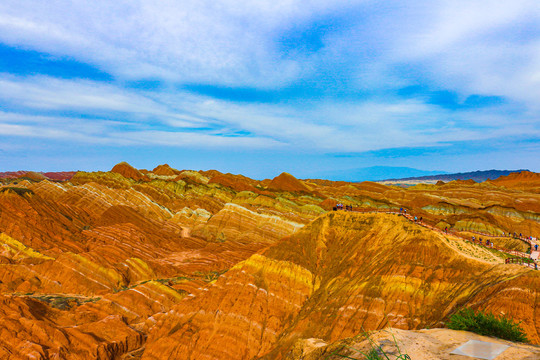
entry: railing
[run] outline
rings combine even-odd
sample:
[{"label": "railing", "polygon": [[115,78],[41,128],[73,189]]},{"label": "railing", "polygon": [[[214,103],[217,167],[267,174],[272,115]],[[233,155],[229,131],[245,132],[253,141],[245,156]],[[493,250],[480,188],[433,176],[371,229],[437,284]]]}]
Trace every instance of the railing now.
[{"label": "railing", "polygon": [[[466,241],[472,241],[455,233],[455,231],[449,230],[442,230],[432,225],[426,223],[417,219],[412,215],[408,214],[397,209],[380,210],[376,209],[367,209],[351,208],[350,210],[344,209],[340,210],[349,211],[360,213],[380,213],[393,214],[403,216],[410,221],[436,232],[443,234],[447,234],[451,233],[453,236]],[[531,254],[524,253],[516,250],[512,250],[494,246],[492,242],[490,246],[484,246],[479,240],[478,245],[505,253],[513,256],[517,256],[520,258],[513,258],[505,259],[506,264],[514,263],[527,266],[532,268],[538,271],[538,265],[534,260],[530,258]],[[532,241],[524,238],[519,238],[531,244],[531,251],[533,245]],[[499,236],[484,235],[484,236],[497,237]],[[472,242],[476,244],[476,240]]]},{"label": "railing", "polygon": [[538,265],[535,261],[531,259],[521,258],[508,258],[504,260],[506,264],[515,264],[524,265],[532,268],[536,270],[538,270]]}]

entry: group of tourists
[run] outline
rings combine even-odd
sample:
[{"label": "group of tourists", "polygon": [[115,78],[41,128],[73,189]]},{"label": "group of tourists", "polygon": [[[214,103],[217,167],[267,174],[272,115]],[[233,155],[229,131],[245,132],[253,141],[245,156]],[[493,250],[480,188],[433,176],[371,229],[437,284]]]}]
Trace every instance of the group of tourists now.
[{"label": "group of tourists", "polygon": [[341,210],[352,211],[353,211],[353,206],[351,205],[345,205],[345,207],[342,203],[338,203],[339,204],[335,204],[337,205],[333,207],[333,211]]},{"label": "group of tourists", "polygon": [[[488,247],[492,248],[494,247],[494,243],[488,239],[486,239],[485,242],[485,246]],[[483,241],[481,237],[478,238],[478,243],[479,245],[483,245]],[[472,238],[472,242],[475,243],[476,243],[476,238],[474,235]]]},{"label": "group of tourists", "polygon": [[[342,203],[338,203],[333,208],[334,211],[340,210],[353,211],[353,205],[343,205]],[[476,244],[478,240],[478,245],[484,245],[484,242],[480,236],[477,241],[475,236],[472,237],[472,242]],[[487,238],[485,241],[485,246],[492,248],[494,247],[494,243]],[[415,223],[422,223],[423,219],[424,218],[415,216],[413,219]],[[407,215],[407,209],[401,207],[399,210],[399,214]],[[513,235],[515,238],[519,238],[524,239],[523,234],[514,232]],[[531,236],[529,236],[524,238],[533,242],[537,239]],[[538,251],[540,245],[537,244],[533,245],[534,251]],[[444,227],[444,233],[448,234],[448,227]],[[509,232],[508,234],[504,233],[503,232],[503,236],[507,235],[510,236],[513,234]]]},{"label": "group of tourists", "polygon": [[[413,219],[414,222],[417,223],[422,223],[423,221],[423,217],[414,216]],[[406,215],[407,215],[407,209],[405,209],[401,207],[399,210],[399,214]]]},{"label": "group of tourists", "polygon": [[[537,239],[536,237],[530,236],[523,236],[523,234],[522,233],[516,234],[518,233],[514,232],[513,235],[514,238],[518,238],[527,240],[532,241],[536,241]],[[511,233],[508,233],[507,236],[511,236]],[[503,231],[503,236],[505,236],[505,234]]]},{"label": "group of tourists", "polygon": [[[472,236],[472,243],[480,245],[493,249],[495,244],[491,240],[487,239],[483,240],[480,236],[477,240],[476,236]],[[407,209],[401,207],[399,210],[399,214],[409,218],[415,222],[413,223],[418,223],[424,226],[422,217],[414,216],[413,218],[411,215],[407,216]],[[533,237],[528,237],[524,238],[522,233],[518,233],[514,232],[513,234],[515,238],[526,239],[530,241],[534,251],[538,251],[539,247],[539,244],[533,243],[537,239]],[[343,205],[342,203],[338,203],[333,209],[335,211],[340,210],[353,211],[353,205]],[[445,234],[448,234],[449,230],[447,226],[443,230]],[[511,231],[507,234],[502,235],[512,236]],[[538,264],[537,262],[534,263],[537,269]],[[462,228],[460,231],[464,231]]]}]

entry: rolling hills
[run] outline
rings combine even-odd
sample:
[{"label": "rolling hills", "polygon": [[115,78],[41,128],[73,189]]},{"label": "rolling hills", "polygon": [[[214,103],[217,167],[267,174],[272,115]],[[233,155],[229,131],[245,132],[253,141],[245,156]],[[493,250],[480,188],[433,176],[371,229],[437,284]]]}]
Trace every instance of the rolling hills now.
[{"label": "rolling hills", "polygon": [[[285,359],[304,340],[318,338],[326,344],[334,344],[363,332],[391,327],[406,330],[441,327],[452,313],[464,307],[495,312],[519,320],[532,342],[540,345],[540,323],[535,315],[539,307],[540,273],[525,266],[504,263],[510,255],[465,240],[473,236],[490,239],[496,247],[530,253],[530,244],[517,237],[540,236],[540,193],[536,173],[523,172],[482,183],[462,181],[402,188],[369,182],[357,183],[297,179],[286,172],[275,178],[259,181],[242,176],[211,171],[176,170],[165,164],[150,171],[137,169],[123,162],[108,172],[79,172],[63,182],[39,177],[23,177],[0,186],[0,343],[0,358],[13,359],[188,359]],[[331,211],[337,202],[352,206],[355,212]],[[400,215],[400,208],[423,220],[420,224]],[[448,234],[430,229],[448,229]]]}]

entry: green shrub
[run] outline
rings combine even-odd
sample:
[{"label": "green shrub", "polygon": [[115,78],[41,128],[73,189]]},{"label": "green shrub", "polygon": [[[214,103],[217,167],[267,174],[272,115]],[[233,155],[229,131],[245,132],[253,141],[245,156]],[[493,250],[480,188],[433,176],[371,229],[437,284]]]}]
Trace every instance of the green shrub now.
[{"label": "green shrub", "polygon": [[491,313],[485,313],[481,311],[477,312],[471,309],[463,309],[452,315],[447,325],[448,329],[470,331],[481,335],[497,337],[498,338],[513,341],[524,342],[528,342],[526,335],[520,325],[512,320],[502,316],[497,317]]},{"label": "green shrub", "polygon": [[[406,354],[402,354],[396,339],[392,333],[394,344],[396,349],[399,354],[397,355],[391,355],[384,351],[381,345],[376,344],[371,338],[367,332],[363,334],[368,341],[370,345],[370,349],[366,352],[361,351],[353,347],[344,344],[334,351],[328,355],[324,360],[337,357],[348,359],[357,359],[357,357],[351,357],[341,353],[344,352],[351,352],[364,356],[360,359],[369,360],[391,360],[390,356],[392,356],[393,360],[411,360],[410,356]],[[357,336],[352,339],[356,339],[360,336]]]}]

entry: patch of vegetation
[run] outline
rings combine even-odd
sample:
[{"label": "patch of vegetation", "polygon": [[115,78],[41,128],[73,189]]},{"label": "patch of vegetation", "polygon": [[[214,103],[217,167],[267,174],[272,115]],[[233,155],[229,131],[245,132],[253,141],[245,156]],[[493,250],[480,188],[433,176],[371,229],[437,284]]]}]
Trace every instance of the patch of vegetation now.
[{"label": "patch of vegetation", "polygon": [[9,186],[11,187],[6,187],[0,188],[0,192],[7,192],[11,191],[19,195],[30,194],[34,194],[34,192],[32,190],[24,188]]},{"label": "patch of vegetation", "polygon": [[[383,350],[383,346],[375,343],[367,333],[365,333],[361,336],[365,336],[368,341],[370,345],[370,349],[365,352],[359,350],[353,347],[349,346],[345,344],[333,352],[328,355],[325,360],[337,357],[339,358],[352,359],[356,360],[359,357],[351,357],[354,353],[362,355],[364,360],[411,360],[411,357],[407,354],[402,354],[396,339],[393,335],[393,344],[397,351],[389,352]],[[348,355],[343,354],[347,351]]]},{"label": "patch of vegetation", "polygon": [[162,283],[160,284],[169,285],[173,285],[182,282],[186,281],[190,281],[194,280],[194,278],[183,276],[178,276],[176,277],[159,279],[155,279],[155,281]]},{"label": "patch of vegetation", "polygon": [[102,299],[100,297],[90,298],[76,297],[57,295],[41,295],[39,296],[31,296],[35,299],[46,303],[50,306],[57,309],[64,310],[68,310],[76,306],[79,306],[86,303],[98,301]]},{"label": "patch of vegetation", "polygon": [[463,309],[452,315],[447,325],[448,329],[470,331],[480,335],[497,337],[498,338],[512,341],[523,342],[528,342],[526,335],[520,325],[512,320],[502,316],[498,317],[490,313],[485,313],[481,311],[476,312],[471,309]]},{"label": "patch of vegetation", "polygon": [[206,282],[211,282],[218,279],[221,275],[227,271],[228,270],[222,270],[218,271],[211,271],[207,273],[200,272],[198,271],[194,272],[194,275],[201,278]]},{"label": "patch of vegetation", "polygon": [[[192,281],[196,279],[202,280],[206,282],[211,282],[215,280],[220,276],[228,270],[221,270],[219,271],[213,271],[205,272],[195,271],[192,276],[179,276],[168,278],[152,279],[148,279],[132,285],[128,286],[124,285],[119,287],[114,290],[115,293],[117,293],[132,289],[149,282],[154,281],[170,287],[183,282],[188,281]],[[188,294],[183,290],[173,288],[176,292],[182,295]]]},{"label": "patch of vegetation", "polygon": [[223,232],[219,232],[221,233],[218,233],[215,239],[216,242],[218,242],[222,243],[226,241],[226,236]]},{"label": "patch of vegetation", "polygon": [[513,257],[515,257],[511,255],[500,251],[498,250],[487,247],[485,247],[485,249],[494,255],[500,258],[504,259]]},{"label": "patch of vegetation", "polygon": [[130,287],[123,285],[118,288],[116,288],[114,289],[114,293],[116,293],[128,290],[132,288],[133,287],[135,286]]}]

